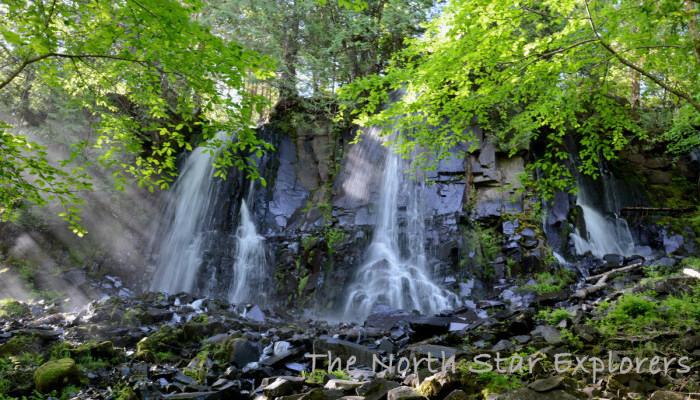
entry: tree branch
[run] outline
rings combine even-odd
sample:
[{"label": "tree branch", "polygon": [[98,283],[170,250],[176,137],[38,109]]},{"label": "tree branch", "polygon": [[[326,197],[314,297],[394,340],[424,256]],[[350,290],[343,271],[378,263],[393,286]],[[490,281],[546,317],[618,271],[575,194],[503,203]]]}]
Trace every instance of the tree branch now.
[{"label": "tree branch", "polygon": [[0,83],[0,91],[6,86],[13,80],[29,65],[42,60],[51,56],[50,52],[49,54],[46,54],[30,58],[23,61],[19,66],[19,67],[9,74],[7,78]]},{"label": "tree branch", "polygon": [[602,47],[610,53],[620,62],[624,65],[634,70],[668,91],[685,100],[700,112],[700,102],[696,101],[691,95],[683,91],[673,87],[657,77],[628,60],[621,55],[607,43],[603,40],[592,17],[589,6],[589,1],[585,0],[585,7],[589,22],[592,30]]},{"label": "tree branch", "polygon": [[43,60],[50,57],[74,59],[95,58],[100,58],[124,61],[136,63],[148,66],[148,62],[142,60],[134,59],[106,54],[75,54],[53,53],[48,53],[41,55],[24,60],[14,71],[9,74],[7,78],[0,82],[0,90],[1,90],[10,83],[27,67],[32,64]]}]

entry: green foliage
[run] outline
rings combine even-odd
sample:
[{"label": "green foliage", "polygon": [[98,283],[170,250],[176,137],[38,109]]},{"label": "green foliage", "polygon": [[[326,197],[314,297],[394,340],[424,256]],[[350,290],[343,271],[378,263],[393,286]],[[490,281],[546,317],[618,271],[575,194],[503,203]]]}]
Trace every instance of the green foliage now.
[{"label": "green foliage", "polygon": [[573,316],[569,311],[564,308],[560,308],[556,309],[542,309],[537,312],[536,318],[545,322],[551,325],[556,325],[563,320],[572,318]]},{"label": "green foliage", "polygon": [[641,294],[624,294],[614,303],[608,306],[598,307],[598,313],[608,312],[594,323],[601,332],[613,338],[620,333],[631,335],[641,335],[648,334],[649,329],[659,327],[667,330],[676,332],[700,328],[700,285],[696,285],[691,293],[687,293],[679,296],[669,296],[660,301],[651,297],[652,293],[647,295]]},{"label": "green foliage", "polygon": [[561,329],[560,333],[562,338],[567,344],[575,349],[579,350],[583,349],[584,345],[581,339],[568,329]]},{"label": "green foliage", "polygon": [[[502,150],[514,154],[537,144],[537,158],[527,166],[531,179],[537,170],[537,181],[528,181],[545,197],[573,187],[573,174],[562,165],[573,157],[579,161],[579,172],[594,177],[598,175],[600,161],[615,159],[631,140],[666,143],[671,153],[684,153],[697,145],[700,107],[696,93],[700,90],[700,36],[697,31],[698,4],[692,3],[645,0],[641,1],[529,1],[451,0],[445,5],[440,16],[429,22],[425,34],[412,40],[383,73],[357,80],[342,88],[344,110],[363,126],[382,126],[401,133],[395,140],[401,153],[408,156],[420,149],[440,160],[451,155],[449,151],[459,144],[472,143],[471,151],[477,148],[476,137],[470,127],[477,123]],[[404,90],[401,100],[390,102],[390,92]],[[418,156],[419,161],[424,163],[436,160]],[[575,143],[573,149],[564,137],[571,137]],[[647,135],[650,130],[660,131],[660,135]]]},{"label": "green foliage", "polygon": [[207,373],[209,372],[208,363],[209,352],[205,350],[198,353],[196,357],[192,361],[189,366],[184,369],[183,372],[185,375],[189,376],[194,379],[201,384],[207,383],[206,382]]},{"label": "green foliage", "polygon": [[338,379],[349,380],[350,378],[346,371],[342,370],[336,370],[328,372],[327,370],[323,369],[316,369],[310,372],[302,371],[301,375],[304,377],[306,382],[310,384],[323,384],[329,379]]},{"label": "green foliage", "polygon": [[421,32],[421,22],[425,21],[434,4],[434,0],[416,0],[408,3],[403,0],[300,0],[292,2],[283,2],[272,0],[219,0],[210,2],[204,11],[204,18],[217,33],[240,42],[246,46],[268,56],[276,62],[278,74],[273,83],[278,90],[283,103],[290,99],[292,104],[300,101],[299,96],[317,99],[309,108],[325,112],[334,109],[326,106],[335,104],[335,94],[337,87],[358,77],[381,71],[393,54],[404,47],[406,38],[414,36]]},{"label": "green foliage", "polygon": [[[462,382],[472,382],[471,376],[476,374],[476,383],[482,388],[481,392],[484,398],[488,398],[490,394],[500,393],[516,389],[522,386],[521,378],[520,374],[504,374],[496,371],[474,372],[470,372],[473,370],[478,371],[484,368],[483,366],[473,362],[462,359],[457,362],[456,368]],[[524,358],[522,374],[527,372],[527,363],[526,359],[527,355],[519,355]],[[503,361],[503,365],[509,365],[510,361],[510,357]]]},{"label": "green foliage", "polygon": [[522,287],[523,290],[532,291],[538,294],[543,294],[556,292],[561,290],[574,281],[575,277],[572,271],[565,269],[560,269],[554,272],[556,273],[546,272],[537,273],[534,277],[535,283],[526,285]]},{"label": "green foliage", "polygon": [[302,277],[299,280],[297,288],[297,297],[301,297],[308,283],[308,282],[310,275],[306,275]]},{"label": "green foliage", "polygon": [[[56,161],[51,160],[45,148],[31,141],[27,132],[10,129],[7,123],[0,124],[0,217],[7,221],[23,201],[43,205],[56,200],[63,208],[61,215],[78,235],[84,234],[79,214],[80,192],[93,189],[84,170],[89,164],[81,156],[88,147],[98,148],[100,165],[112,173],[117,188],[123,188],[128,176],[150,190],[167,187],[177,174],[175,161],[178,154],[204,142],[213,151],[222,148],[215,161],[217,176],[224,177],[229,167],[236,167],[252,178],[260,178],[254,162],[270,145],[257,138],[250,118],[263,104],[262,99],[244,91],[244,81],[248,75],[269,76],[266,59],[213,33],[194,16],[202,12],[203,3],[197,0],[155,0],[145,5],[138,1],[124,0],[105,2],[56,2],[50,3],[11,0],[3,3],[0,13],[3,21],[0,38],[4,52],[0,53],[0,89],[4,99],[22,99],[21,92],[30,86],[29,97],[34,98],[57,92],[75,109],[89,114],[96,132],[89,141],[74,140],[70,157]],[[235,140],[224,142],[211,139],[220,131],[235,135]]]},{"label": "green foliage", "polygon": [[16,319],[24,317],[30,314],[30,308],[25,304],[12,299],[6,298],[8,299],[0,299],[0,318]]},{"label": "green foliage", "polygon": [[327,227],[324,231],[325,236],[325,240],[329,255],[331,256],[335,253],[335,249],[338,244],[346,240],[346,235],[345,231],[339,228],[331,227]]}]

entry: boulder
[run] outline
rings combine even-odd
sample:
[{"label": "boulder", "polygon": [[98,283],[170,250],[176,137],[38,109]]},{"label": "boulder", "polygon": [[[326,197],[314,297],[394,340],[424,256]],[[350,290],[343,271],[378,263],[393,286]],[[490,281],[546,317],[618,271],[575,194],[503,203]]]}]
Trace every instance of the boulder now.
[{"label": "boulder", "polygon": [[281,377],[277,377],[272,383],[268,385],[263,388],[263,392],[268,398],[272,398],[289,395],[299,390],[303,387],[304,382],[304,378],[287,376],[283,376]]},{"label": "boulder", "polygon": [[499,395],[496,399],[499,400],[577,400],[576,397],[562,390],[555,390],[543,393],[526,388],[523,388]]},{"label": "boulder", "polygon": [[390,390],[387,394],[387,400],[412,400],[423,399],[427,398],[416,392],[413,388],[406,386],[400,386]]},{"label": "boulder", "polygon": [[363,396],[367,400],[378,400],[384,398],[390,390],[395,388],[399,386],[399,384],[395,382],[380,378],[369,382],[365,383],[356,389],[357,396]]},{"label": "boulder", "polygon": [[325,354],[330,351],[334,357],[339,358],[345,362],[349,357],[354,356],[356,357],[356,362],[358,365],[371,366],[373,365],[373,356],[379,353],[359,344],[327,336],[321,336],[313,342],[313,354]]},{"label": "boulder", "polygon": [[536,328],[532,333],[534,336],[538,335],[542,336],[546,343],[553,345],[557,345],[563,342],[560,332],[556,328],[546,325],[541,325]]},{"label": "boulder", "polygon": [[448,394],[444,399],[445,400],[468,400],[468,396],[463,390],[457,389]]},{"label": "boulder", "polygon": [[527,387],[537,392],[547,392],[555,389],[560,387],[562,382],[563,382],[564,378],[560,376],[555,376],[546,378],[539,379],[529,384]]},{"label": "boulder", "polygon": [[338,379],[330,379],[324,386],[325,389],[341,390],[344,391],[353,390],[361,386],[362,386],[363,382],[359,382],[355,381]]},{"label": "boulder", "polygon": [[258,361],[260,355],[260,351],[257,345],[247,339],[239,338],[231,338],[222,343],[220,353],[216,356],[242,369],[247,363]]},{"label": "boulder", "polygon": [[687,395],[680,393],[673,392],[669,391],[659,390],[653,393],[649,398],[651,400],[684,400],[688,399]]},{"label": "boulder", "polygon": [[37,390],[43,393],[46,393],[56,389],[60,389],[72,384],[80,383],[80,371],[74,360],[70,358],[64,358],[62,359],[49,361],[38,367],[34,374],[34,380]]},{"label": "boulder", "polygon": [[452,390],[459,384],[458,379],[454,376],[446,371],[442,371],[426,378],[419,386],[417,390],[418,394],[431,398],[438,398],[444,396]]}]

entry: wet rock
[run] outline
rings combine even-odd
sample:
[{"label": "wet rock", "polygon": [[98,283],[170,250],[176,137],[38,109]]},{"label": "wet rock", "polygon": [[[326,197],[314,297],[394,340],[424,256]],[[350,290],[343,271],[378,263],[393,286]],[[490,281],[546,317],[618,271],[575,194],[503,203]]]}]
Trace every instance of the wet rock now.
[{"label": "wet rock", "polygon": [[257,361],[260,356],[260,351],[257,345],[247,339],[239,338],[231,338],[224,342],[222,350],[226,359],[231,363],[240,368],[244,367],[249,363]]},{"label": "wet rock", "polygon": [[544,339],[546,343],[553,345],[557,345],[563,343],[560,332],[556,328],[546,325],[541,325],[536,328],[531,334],[536,336],[539,335]]},{"label": "wet rock", "polygon": [[438,345],[426,344],[410,345],[408,349],[410,352],[412,357],[420,358],[421,357],[425,357],[429,355],[434,359],[441,361],[444,359],[463,353],[463,351],[453,347],[444,346]]},{"label": "wet rock", "polygon": [[447,371],[443,371],[428,377],[420,384],[417,390],[418,394],[431,398],[436,398],[444,396],[456,387],[459,383],[457,378]]},{"label": "wet rock", "polygon": [[649,400],[686,400],[690,397],[681,393],[679,393],[668,391],[659,390],[654,392],[649,398]]},{"label": "wet rock", "polygon": [[207,392],[191,392],[170,394],[161,396],[163,399],[182,400],[214,400],[220,398],[216,392],[209,391]]},{"label": "wet rock", "polygon": [[528,343],[531,339],[531,336],[529,335],[518,335],[511,338],[519,344],[524,344]]},{"label": "wet rock", "polygon": [[166,309],[162,309],[153,307],[149,307],[140,319],[145,323],[150,324],[163,322],[168,321],[172,318],[174,312]]},{"label": "wet rock", "polygon": [[330,379],[324,386],[325,389],[339,390],[346,391],[353,390],[363,385],[363,382],[359,382],[348,380],[334,379]]},{"label": "wet rock", "polygon": [[529,384],[527,387],[537,392],[547,392],[555,389],[560,387],[564,379],[563,377],[559,376],[555,376],[546,378],[543,379],[539,379]]},{"label": "wet rock", "polygon": [[367,400],[379,400],[385,397],[390,390],[398,387],[400,385],[393,381],[388,380],[380,378],[363,384],[355,390],[358,396],[363,396]]},{"label": "wet rock", "polygon": [[503,339],[496,343],[491,350],[493,352],[501,352],[508,351],[514,348],[514,347],[513,343],[509,340]]},{"label": "wet rock", "polygon": [[624,265],[624,256],[623,256],[616,254],[606,254],[603,258],[607,268],[615,268],[620,267]]},{"label": "wet rock", "polygon": [[448,394],[444,399],[445,400],[468,400],[468,396],[463,390],[457,389]]},{"label": "wet rock", "polygon": [[321,336],[313,342],[313,349],[314,354],[325,354],[330,351],[334,357],[338,357],[345,362],[349,357],[354,356],[356,357],[356,362],[358,365],[371,366],[373,365],[373,357],[378,354],[375,350],[371,350],[365,346],[351,342],[326,336]]},{"label": "wet rock", "polygon": [[694,336],[689,336],[682,339],[681,344],[685,350],[690,352],[696,349],[700,349],[700,335],[692,335]]},{"label": "wet rock", "polygon": [[677,235],[668,236],[664,235],[663,239],[663,243],[666,254],[671,254],[675,252],[683,246],[684,240],[683,236],[676,234]]},{"label": "wet rock", "polygon": [[576,397],[568,393],[561,390],[555,390],[543,393],[526,388],[522,388],[517,390],[499,395],[495,400],[576,400]]},{"label": "wet rock", "polygon": [[[340,390],[335,390],[315,388],[308,392],[303,394],[298,397],[299,400],[335,400],[343,397],[345,393]],[[288,399],[292,397],[296,397],[296,395],[280,398],[283,399]]]},{"label": "wet rock", "polygon": [[87,281],[87,272],[83,269],[76,269],[74,270],[67,271],[62,274],[62,278],[68,283],[73,286],[78,287],[86,283]]},{"label": "wet rock", "polygon": [[268,398],[272,398],[289,395],[299,390],[303,387],[304,379],[300,377],[285,376],[276,378],[272,383],[268,385],[263,388],[263,392]]},{"label": "wet rock", "polygon": [[258,322],[264,322],[266,317],[265,314],[259,306],[255,305],[248,309],[244,315],[244,317],[250,320]]},{"label": "wet rock", "polygon": [[539,240],[537,239],[533,239],[523,238],[520,243],[526,249],[531,250],[536,248],[539,244]]},{"label": "wet rock", "polygon": [[74,360],[70,358],[64,358],[57,360],[49,361],[40,366],[34,373],[34,380],[37,390],[43,393],[51,392],[51,390],[63,388],[71,384],[80,383],[80,371]]},{"label": "wet rock", "polygon": [[502,230],[504,235],[510,236],[514,235],[519,225],[519,221],[520,220],[517,219],[510,221],[504,221],[502,224]]},{"label": "wet rock", "polygon": [[425,397],[418,393],[412,388],[407,386],[401,386],[390,390],[387,394],[387,400],[410,400],[425,399]]},{"label": "wet rock", "polygon": [[414,317],[410,322],[411,329],[415,332],[414,336],[414,340],[421,340],[421,339],[446,333],[449,331],[450,324],[454,321],[454,318],[448,317]]}]

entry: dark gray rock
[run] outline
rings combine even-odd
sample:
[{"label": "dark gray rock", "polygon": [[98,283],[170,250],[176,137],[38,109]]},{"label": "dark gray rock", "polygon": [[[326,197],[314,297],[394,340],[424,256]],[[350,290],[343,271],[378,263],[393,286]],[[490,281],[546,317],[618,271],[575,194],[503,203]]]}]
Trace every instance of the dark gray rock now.
[{"label": "dark gray rock", "polygon": [[304,383],[304,379],[300,377],[286,376],[277,377],[274,381],[263,388],[263,392],[268,398],[272,398],[289,395],[294,393],[302,388]]},{"label": "dark gray rock", "polygon": [[555,390],[544,393],[539,392],[526,388],[522,388],[514,391],[502,394],[495,398],[497,400],[578,400],[575,396],[561,390]]},{"label": "dark gray rock", "polygon": [[564,379],[562,376],[554,376],[546,378],[542,379],[539,379],[529,384],[527,387],[537,392],[547,392],[556,389],[560,387]]},{"label": "dark gray rock", "polygon": [[387,393],[391,390],[399,386],[399,384],[393,381],[390,381],[385,379],[379,378],[365,383],[356,389],[357,395],[362,396],[367,400],[379,400],[386,397]]},{"label": "dark gray rock", "polygon": [[663,243],[666,254],[671,254],[675,252],[683,246],[684,240],[683,236],[677,234],[669,236],[664,235],[663,239]]},{"label": "dark gray rock", "polygon": [[563,343],[563,341],[560,332],[556,328],[546,325],[541,325],[536,328],[531,334],[535,336],[540,336],[544,339],[546,343],[553,345],[557,345]]},{"label": "dark gray rock", "polygon": [[371,367],[373,364],[373,357],[378,354],[377,351],[368,348],[368,347],[355,343],[326,336],[322,336],[313,341],[313,354],[325,354],[330,351],[334,357],[338,357],[344,362],[351,356],[355,356],[357,364]]}]

